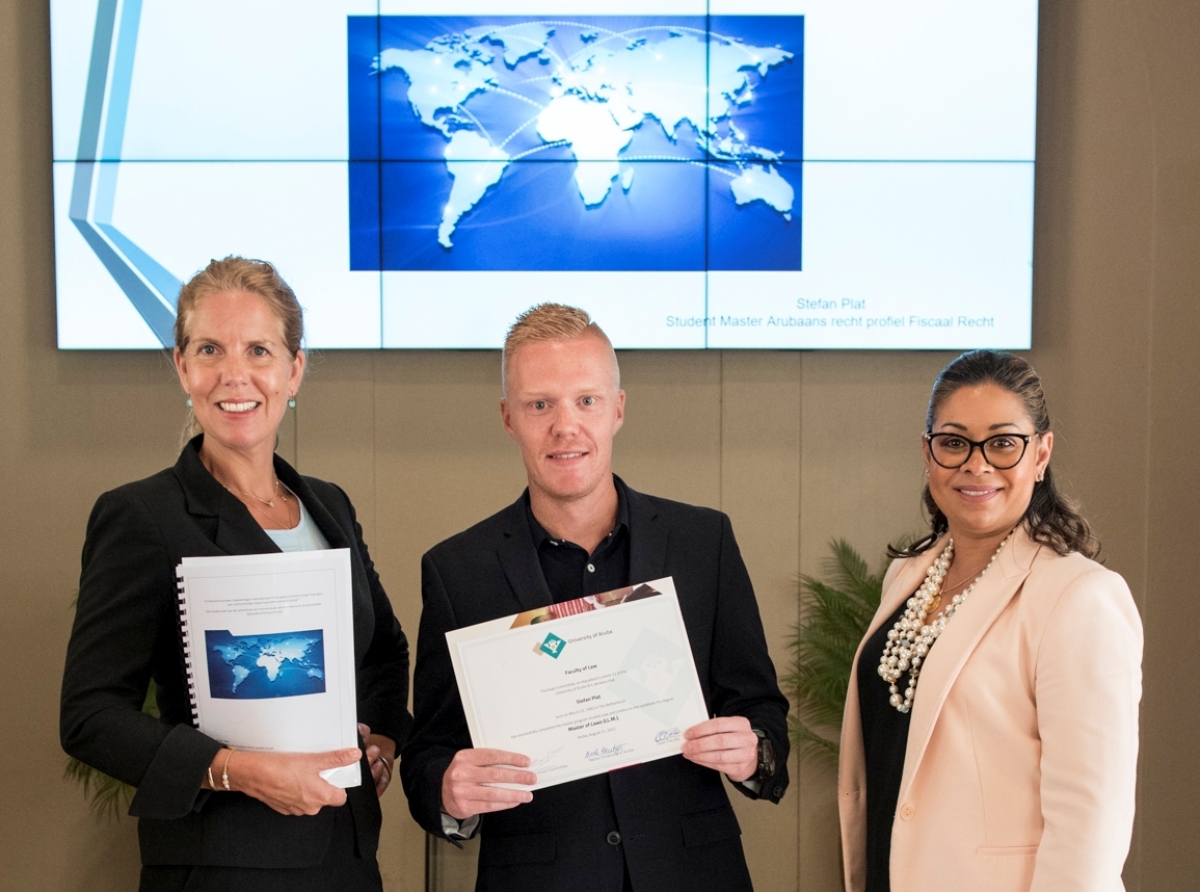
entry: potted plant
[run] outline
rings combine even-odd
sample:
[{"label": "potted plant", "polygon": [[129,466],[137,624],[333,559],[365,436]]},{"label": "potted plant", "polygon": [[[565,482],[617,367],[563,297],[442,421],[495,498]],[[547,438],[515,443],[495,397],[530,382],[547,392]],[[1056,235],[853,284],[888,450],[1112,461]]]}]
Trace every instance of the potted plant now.
[{"label": "potted plant", "polygon": [[789,732],[793,745],[801,755],[821,761],[837,761],[838,738],[854,654],[880,604],[884,569],[871,573],[866,561],[845,539],[830,542],[831,554],[824,563],[826,581],[805,574],[799,577],[800,619],[794,626],[788,643],[793,655],[789,670],[782,679],[783,687],[795,706],[789,718]]}]

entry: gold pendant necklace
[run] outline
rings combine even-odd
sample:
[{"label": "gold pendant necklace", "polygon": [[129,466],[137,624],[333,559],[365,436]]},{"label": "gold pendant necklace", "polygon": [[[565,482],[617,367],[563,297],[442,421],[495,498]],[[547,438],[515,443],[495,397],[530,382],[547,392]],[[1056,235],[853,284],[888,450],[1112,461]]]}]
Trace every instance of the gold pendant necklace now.
[{"label": "gold pendant necklace", "polygon": [[[239,494],[253,499],[273,509],[275,506],[275,502],[273,498],[269,500],[260,498],[252,493],[241,490],[236,490]],[[287,500],[287,494],[277,477],[275,479],[275,489],[278,491],[281,498],[286,504]]]}]

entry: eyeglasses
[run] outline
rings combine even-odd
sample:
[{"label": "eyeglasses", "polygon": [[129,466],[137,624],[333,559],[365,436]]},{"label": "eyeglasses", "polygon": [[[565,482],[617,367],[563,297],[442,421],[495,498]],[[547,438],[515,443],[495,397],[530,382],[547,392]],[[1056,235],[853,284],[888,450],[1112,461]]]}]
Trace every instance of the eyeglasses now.
[{"label": "eyeglasses", "polygon": [[1015,466],[1021,461],[1029,443],[1035,435],[1011,434],[998,434],[980,441],[974,441],[956,433],[936,433],[926,432],[924,436],[933,459],[939,466],[948,469],[958,469],[968,462],[975,448],[979,448],[985,461],[996,470],[1006,470]]}]

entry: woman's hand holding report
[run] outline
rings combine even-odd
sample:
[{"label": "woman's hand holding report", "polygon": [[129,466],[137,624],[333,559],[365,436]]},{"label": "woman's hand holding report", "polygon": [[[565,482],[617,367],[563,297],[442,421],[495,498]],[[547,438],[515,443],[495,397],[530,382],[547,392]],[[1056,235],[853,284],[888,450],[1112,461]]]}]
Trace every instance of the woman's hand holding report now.
[{"label": "woman's hand holding report", "polygon": [[231,790],[246,793],[263,802],[278,813],[289,815],[314,815],[326,806],[339,806],[345,803],[347,796],[344,788],[330,784],[321,775],[321,771],[357,763],[362,755],[358,748],[351,748],[320,753],[266,753],[224,750],[217,757],[229,779]]}]

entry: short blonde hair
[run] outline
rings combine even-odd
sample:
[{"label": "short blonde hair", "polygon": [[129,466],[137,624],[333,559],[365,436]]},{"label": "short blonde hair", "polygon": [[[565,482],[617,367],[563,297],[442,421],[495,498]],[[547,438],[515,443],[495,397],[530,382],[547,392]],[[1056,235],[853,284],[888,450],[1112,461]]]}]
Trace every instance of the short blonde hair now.
[{"label": "short blonde hair", "polygon": [[556,303],[542,303],[531,308],[519,315],[507,332],[502,355],[502,392],[507,395],[507,371],[517,348],[528,343],[572,340],[586,336],[598,337],[611,351],[618,390],[620,386],[620,369],[611,342],[604,332],[585,310]]}]

